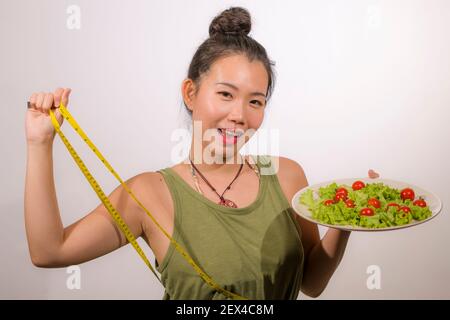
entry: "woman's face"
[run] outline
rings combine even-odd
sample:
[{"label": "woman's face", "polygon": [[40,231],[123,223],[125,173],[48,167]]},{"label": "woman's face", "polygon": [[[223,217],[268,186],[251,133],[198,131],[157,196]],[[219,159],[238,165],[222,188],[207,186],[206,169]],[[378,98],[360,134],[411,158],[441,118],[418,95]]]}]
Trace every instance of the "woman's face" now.
[{"label": "woman's face", "polygon": [[[268,75],[264,66],[260,61],[255,60],[251,62],[243,55],[234,55],[217,60],[208,72],[202,75],[198,92],[194,94],[195,84],[189,79],[184,80],[182,86],[183,96],[187,106],[192,110],[193,126],[193,143],[192,147],[196,159],[202,159],[208,163],[212,161],[220,161],[233,157],[238,151],[251,137],[260,126],[263,120],[266,103],[266,94],[268,83]],[[202,152],[203,158],[198,158],[197,152]]]}]

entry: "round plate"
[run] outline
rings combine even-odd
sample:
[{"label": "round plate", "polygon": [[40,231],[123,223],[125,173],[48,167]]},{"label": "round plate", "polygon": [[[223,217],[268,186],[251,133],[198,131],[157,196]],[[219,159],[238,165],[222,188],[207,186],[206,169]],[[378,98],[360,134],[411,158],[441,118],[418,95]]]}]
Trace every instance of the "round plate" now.
[{"label": "round plate", "polygon": [[[350,179],[344,179],[328,181],[303,188],[296,193],[292,199],[291,204],[296,213],[305,219],[316,224],[332,228],[350,231],[387,231],[401,229],[419,225],[432,219],[438,215],[442,208],[442,202],[436,195],[417,186],[402,182],[387,179],[355,178]],[[320,187],[326,186],[334,182],[340,185],[344,184],[350,187],[356,180],[360,180],[366,183],[382,183],[386,185],[400,190],[408,187],[413,189],[417,197],[422,197],[426,202],[432,213],[430,217],[421,221],[414,220],[410,223],[405,225],[382,228],[370,228],[347,225],[334,225],[322,223],[312,218],[312,214],[306,205],[300,204],[299,199],[302,193],[309,189],[313,189],[314,198],[318,199],[318,191]]]}]

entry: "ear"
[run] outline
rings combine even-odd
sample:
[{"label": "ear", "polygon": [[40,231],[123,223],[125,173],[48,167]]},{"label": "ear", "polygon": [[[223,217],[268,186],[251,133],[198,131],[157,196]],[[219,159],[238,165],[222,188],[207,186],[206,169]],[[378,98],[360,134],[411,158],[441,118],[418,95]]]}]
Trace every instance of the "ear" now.
[{"label": "ear", "polygon": [[181,88],[183,99],[185,104],[191,112],[192,111],[193,111],[194,102],[195,98],[195,91],[196,89],[195,84],[191,79],[187,78],[182,82]]}]

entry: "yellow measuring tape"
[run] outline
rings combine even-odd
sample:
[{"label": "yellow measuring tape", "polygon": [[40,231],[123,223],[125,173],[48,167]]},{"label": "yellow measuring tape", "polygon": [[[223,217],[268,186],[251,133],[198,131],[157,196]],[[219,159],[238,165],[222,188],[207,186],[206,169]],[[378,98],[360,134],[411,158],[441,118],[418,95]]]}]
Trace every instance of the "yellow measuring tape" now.
[{"label": "yellow measuring tape", "polygon": [[[152,215],[134,195],[125,183],[119,176],[80,127],[73,117],[61,102],[59,107],[59,111],[102,162],[117,179],[129,194],[148,215],[157,226],[171,242],[175,248],[187,261],[191,265],[204,281],[214,289],[227,297],[233,299],[246,300],[248,299],[222,288],[215,282],[197,265],[186,251],[165,231]],[[52,110],[50,108],[50,115],[53,126],[80,169],[108,211],[127,239],[132,245],[144,262],[151,270],[160,282],[161,281],[130,230],[117,211],[113,206],[95,179],[91,174],[68,140],[61,131],[60,126]]]}]

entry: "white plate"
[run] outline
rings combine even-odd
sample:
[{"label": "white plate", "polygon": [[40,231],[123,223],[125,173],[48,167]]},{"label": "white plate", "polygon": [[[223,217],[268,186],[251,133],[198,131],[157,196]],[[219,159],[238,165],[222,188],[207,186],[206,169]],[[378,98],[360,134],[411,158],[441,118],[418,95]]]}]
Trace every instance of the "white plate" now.
[{"label": "white plate", "polygon": [[[292,199],[291,204],[293,209],[303,218],[316,224],[332,228],[353,231],[386,231],[406,228],[418,225],[431,220],[439,214],[442,208],[442,201],[434,194],[419,187],[403,182],[385,179],[357,178],[352,179],[344,179],[328,181],[303,188],[296,193]],[[381,183],[400,190],[408,187],[414,190],[416,198],[421,197],[425,200],[432,213],[430,217],[421,221],[414,220],[410,223],[405,225],[382,228],[375,228],[357,227],[349,225],[334,225],[322,223],[312,218],[312,214],[306,205],[300,204],[299,199],[302,193],[309,189],[312,189],[314,194],[314,198],[318,199],[318,191],[320,187],[326,186],[334,182],[340,185],[345,184],[350,187],[352,186],[353,182],[361,179],[364,183]]]}]

